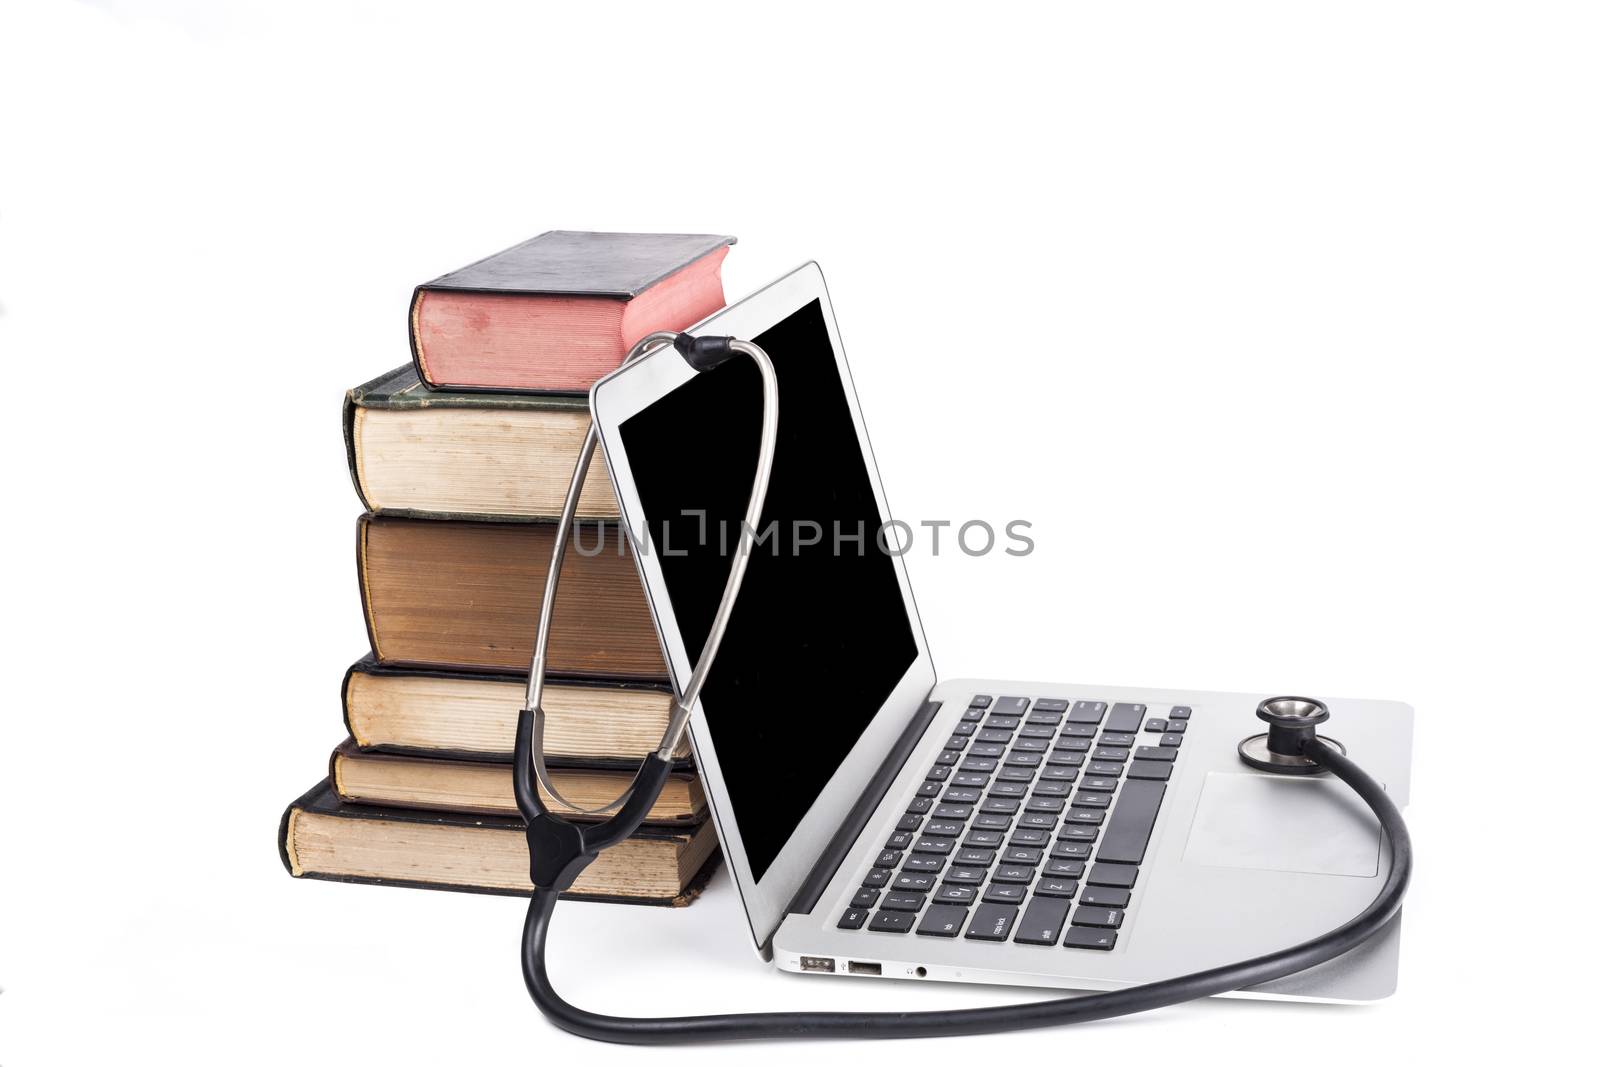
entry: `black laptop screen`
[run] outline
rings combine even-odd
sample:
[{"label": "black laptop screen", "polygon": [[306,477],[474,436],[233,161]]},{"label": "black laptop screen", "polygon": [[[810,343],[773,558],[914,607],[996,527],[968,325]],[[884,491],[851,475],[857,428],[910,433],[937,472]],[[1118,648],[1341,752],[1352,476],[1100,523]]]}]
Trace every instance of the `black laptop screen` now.
[{"label": "black laptop screen", "polygon": [[[759,881],[836,770],[915,660],[918,651],[892,559],[878,535],[882,524],[819,302],[813,301],[754,339],[772,358],[779,384],[779,420],[772,478],[754,553],[714,666],[701,696],[705,716],[753,875]],[[762,411],[759,373],[749,360],[739,357],[700,375],[621,423],[621,436],[673,611],[688,652],[697,657],[719,603],[754,475]]]}]

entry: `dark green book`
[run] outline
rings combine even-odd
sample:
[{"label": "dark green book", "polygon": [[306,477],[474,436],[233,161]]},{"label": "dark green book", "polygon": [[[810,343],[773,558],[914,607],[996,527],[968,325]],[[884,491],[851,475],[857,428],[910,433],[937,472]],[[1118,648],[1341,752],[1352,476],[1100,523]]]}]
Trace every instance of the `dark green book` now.
[{"label": "dark green book", "polygon": [[[420,381],[413,367],[405,366],[348,391],[344,407],[344,429],[351,476],[363,504],[373,513],[413,517],[509,520],[546,520],[558,517],[590,419],[586,398],[578,396],[499,394],[431,390]],[[617,518],[619,509],[603,461],[592,464],[578,512],[580,518]]]}]

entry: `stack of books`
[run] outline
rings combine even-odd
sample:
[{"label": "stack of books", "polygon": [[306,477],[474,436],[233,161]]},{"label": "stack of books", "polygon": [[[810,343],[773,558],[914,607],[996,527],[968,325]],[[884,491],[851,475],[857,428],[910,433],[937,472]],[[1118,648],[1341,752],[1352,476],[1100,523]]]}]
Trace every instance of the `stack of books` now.
[{"label": "stack of books", "polygon": [[[342,696],[347,738],[332,754],[327,778],[289,806],[280,826],[281,858],[295,877],[506,893],[529,892],[527,845],[512,795],[511,754],[559,512],[589,420],[585,391],[650,331],[684,329],[723,306],[720,267],[733,238],[709,235],[578,233],[550,232],[417,288],[409,311],[413,361],[347,393],[343,425],[351,475],[365,511],[357,526],[357,571],[371,651],[345,673]],[[638,761],[658,745],[671,708],[666,666],[603,464],[595,462],[579,502],[579,550],[568,551],[549,644],[546,747],[556,788],[583,808],[604,805],[626,789]],[[688,748],[643,828],[587,868],[568,895],[576,898],[680,905],[694,898],[715,865],[716,839]]]}]

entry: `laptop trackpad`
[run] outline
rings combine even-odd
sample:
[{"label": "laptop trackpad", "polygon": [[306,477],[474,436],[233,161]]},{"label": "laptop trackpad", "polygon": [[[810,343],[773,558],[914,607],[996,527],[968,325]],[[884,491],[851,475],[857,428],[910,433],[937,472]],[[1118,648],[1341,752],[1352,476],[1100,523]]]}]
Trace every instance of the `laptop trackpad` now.
[{"label": "laptop trackpad", "polygon": [[1375,818],[1351,789],[1336,781],[1214,772],[1208,774],[1184,854],[1184,860],[1205,865],[1301,873],[1374,877],[1378,872],[1381,836]]}]

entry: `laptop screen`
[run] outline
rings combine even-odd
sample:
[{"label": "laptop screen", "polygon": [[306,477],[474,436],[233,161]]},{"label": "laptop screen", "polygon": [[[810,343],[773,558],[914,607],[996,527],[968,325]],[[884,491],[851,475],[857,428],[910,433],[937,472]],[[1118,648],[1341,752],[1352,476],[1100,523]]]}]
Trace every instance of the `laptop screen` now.
[{"label": "laptop screen", "polygon": [[[752,558],[701,702],[753,877],[761,879],[805,814],[917,657],[918,651],[882,523],[820,303],[814,300],[753,339],[772,359],[779,385],[779,420],[772,476]],[[649,535],[686,648],[697,658],[719,603],[754,477],[762,412],[759,372],[749,360],[735,359],[690,380],[619,425]]]}]

